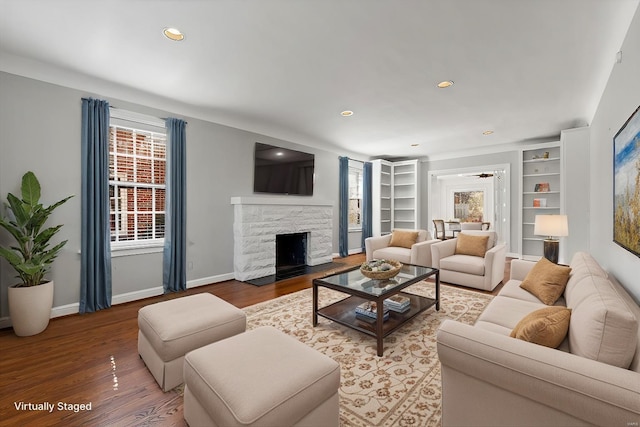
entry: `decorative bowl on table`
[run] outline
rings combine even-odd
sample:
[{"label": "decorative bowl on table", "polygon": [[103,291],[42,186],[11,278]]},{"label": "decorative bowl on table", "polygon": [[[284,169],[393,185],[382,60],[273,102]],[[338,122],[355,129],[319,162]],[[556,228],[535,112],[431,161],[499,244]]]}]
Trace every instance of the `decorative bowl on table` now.
[{"label": "decorative bowl on table", "polygon": [[392,260],[379,259],[381,260],[373,260],[363,263],[360,268],[361,273],[367,277],[376,280],[384,280],[392,278],[398,274],[402,266],[400,262]]}]

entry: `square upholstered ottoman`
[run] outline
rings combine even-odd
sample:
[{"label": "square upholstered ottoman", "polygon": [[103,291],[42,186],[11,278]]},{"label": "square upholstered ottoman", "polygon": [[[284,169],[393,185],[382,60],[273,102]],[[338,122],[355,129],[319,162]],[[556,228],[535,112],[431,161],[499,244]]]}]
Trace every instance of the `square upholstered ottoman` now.
[{"label": "square upholstered ottoman", "polygon": [[201,293],[152,304],[140,309],[138,315],[138,351],[145,364],[163,390],[167,391],[183,383],[183,363],[185,354],[190,351],[245,331],[246,327],[246,314],[241,310],[210,293]]},{"label": "square upholstered ottoman", "polygon": [[338,390],[340,382],[340,366],[336,361],[280,331],[272,327],[264,326],[209,345],[188,353],[185,358],[184,369],[185,388],[184,395],[184,418],[190,426],[313,426],[324,427],[339,426],[339,403]]}]

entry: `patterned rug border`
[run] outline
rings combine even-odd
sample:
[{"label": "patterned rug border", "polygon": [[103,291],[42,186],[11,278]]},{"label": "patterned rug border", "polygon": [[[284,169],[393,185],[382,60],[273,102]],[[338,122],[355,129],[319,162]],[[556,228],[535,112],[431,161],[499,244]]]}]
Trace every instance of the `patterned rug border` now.
[{"label": "patterned rug border", "polygon": [[[247,330],[270,324],[334,359],[341,365],[340,406],[341,423],[344,427],[359,426],[363,427],[407,425],[434,426],[440,425],[441,405],[440,365],[437,356],[435,334],[442,321],[449,319],[472,324],[492,299],[493,295],[448,285],[440,284],[441,309],[437,313],[433,307],[420,314],[384,339],[385,348],[383,357],[376,356],[375,338],[320,317],[318,326],[314,328],[311,322],[312,288],[306,289],[243,308],[247,316]],[[346,297],[343,293],[321,287],[319,294],[319,305],[323,306]],[[410,286],[406,291],[425,296],[435,297],[433,282],[426,281]]]}]

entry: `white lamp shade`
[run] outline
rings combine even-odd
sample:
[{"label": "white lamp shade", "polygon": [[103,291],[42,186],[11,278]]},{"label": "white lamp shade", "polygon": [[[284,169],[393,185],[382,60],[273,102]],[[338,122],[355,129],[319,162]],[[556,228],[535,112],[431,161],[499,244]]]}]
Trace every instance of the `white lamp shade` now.
[{"label": "white lamp shade", "polygon": [[535,235],[552,236],[560,237],[564,236],[568,236],[568,223],[566,215],[535,215],[534,233]]}]

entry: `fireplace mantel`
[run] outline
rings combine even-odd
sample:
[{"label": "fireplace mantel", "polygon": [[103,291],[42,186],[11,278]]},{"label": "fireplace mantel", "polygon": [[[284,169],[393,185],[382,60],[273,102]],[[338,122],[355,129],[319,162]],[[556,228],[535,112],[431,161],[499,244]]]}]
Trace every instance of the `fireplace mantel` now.
[{"label": "fireplace mantel", "polygon": [[334,203],[330,201],[308,197],[292,196],[274,197],[260,196],[231,197],[231,203],[234,207],[234,275],[237,280],[244,281],[274,275],[276,271],[276,234],[308,233],[306,265],[313,266],[332,261],[333,224],[332,220]]},{"label": "fireplace mantel", "polygon": [[252,196],[251,196],[239,196],[231,198],[231,205],[286,205],[309,206],[332,206],[335,204],[331,201],[306,197],[291,196],[283,197]]}]

